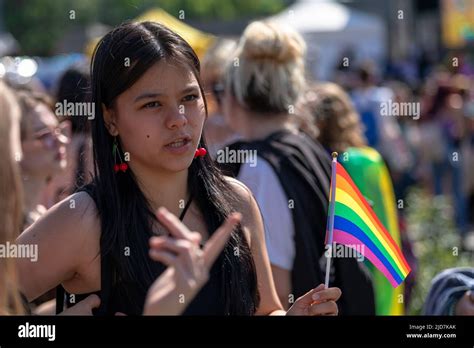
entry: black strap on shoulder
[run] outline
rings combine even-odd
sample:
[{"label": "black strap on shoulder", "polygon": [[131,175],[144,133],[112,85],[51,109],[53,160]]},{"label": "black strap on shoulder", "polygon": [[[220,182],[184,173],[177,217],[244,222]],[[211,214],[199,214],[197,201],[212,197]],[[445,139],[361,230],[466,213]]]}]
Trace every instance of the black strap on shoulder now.
[{"label": "black strap on shoulder", "polygon": [[32,315],[31,309],[29,305],[29,302],[25,295],[21,292],[19,292],[21,303],[23,307],[25,315]]},{"label": "black strap on shoulder", "polygon": [[[240,171],[241,165],[239,161],[232,162],[226,161],[218,161],[217,158],[214,162],[217,167],[219,168],[223,175],[229,176],[235,178],[237,177]],[[227,150],[225,151],[233,151],[237,152],[237,151],[245,149],[247,143],[243,141],[239,141],[233,143],[226,146]]]},{"label": "black strap on shoulder", "polygon": [[61,284],[56,287],[56,314],[58,314],[62,312],[64,308],[65,291]]},{"label": "black strap on shoulder", "polygon": [[179,220],[182,221],[183,221],[185,215],[192,202],[192,198],[193,199],[192,195],[191,195],[188,200],[188,201],[185,206],[179,217]]}]

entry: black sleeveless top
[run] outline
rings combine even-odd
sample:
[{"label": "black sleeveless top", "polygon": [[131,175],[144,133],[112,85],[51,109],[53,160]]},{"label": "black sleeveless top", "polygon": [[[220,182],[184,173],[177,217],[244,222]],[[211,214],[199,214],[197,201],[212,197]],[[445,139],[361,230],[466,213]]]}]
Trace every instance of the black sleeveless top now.
[{"label": "black sleeveless top", "polygon": [[[101,252],[101,290],[93,293],[79,294],[68,294],[60,284],[56,289],[56,313],[58,314],[63,311],[64,306],[71,307],[92,294],[97,294],[101,300],[100,308],[93,309],[93,315],[114,315],[119,312],[129,315],[142,315],[147,291],[142,289],[134,282],[125,282],[117,281],[117,277],[112,270],[110,257],[104,257]],[[186,308],[183,315],[226,315],[222,289],[222,262],[220,256],[211,268],[209,280]],[[163,264],[154,261],[150,259],[149,265],[153,270],[157,279],[166,268]],[[85,186],[82,190],[88,193],[94,200],[96,199],[93,191],[90,186]],[[186,212],[190,205],[192,199],[191,197],[181,213],[180,220],[184,218]],[[148,244],[142,247],[142,252],[148,253]],[[101,238],[101,249],[104,251]]]}]

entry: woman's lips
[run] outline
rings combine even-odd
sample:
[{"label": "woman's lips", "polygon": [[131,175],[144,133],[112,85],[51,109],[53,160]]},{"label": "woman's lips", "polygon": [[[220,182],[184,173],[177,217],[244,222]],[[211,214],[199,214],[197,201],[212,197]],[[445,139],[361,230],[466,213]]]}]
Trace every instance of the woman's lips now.
[{"label": "woman's lips", "polygon": [[166,145],[165,144],[165,149],[169,152],[175,154],[183,154],[189,151],[189,150],[191,146],[191,139],[185,138],[183,138],[175,141]]}]

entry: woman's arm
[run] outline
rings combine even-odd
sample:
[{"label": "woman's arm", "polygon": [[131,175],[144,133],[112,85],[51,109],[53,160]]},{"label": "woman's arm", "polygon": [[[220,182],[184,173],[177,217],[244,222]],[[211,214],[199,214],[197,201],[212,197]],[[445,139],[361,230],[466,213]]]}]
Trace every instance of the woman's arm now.
[{"label": "woman's arm", "polygon": [[291,271],[280,267],[273,264],[271,264],[272,273],[274,277],[276,290],[283,308],[286,310],[288,309],[290,303],[290,295],[292,291],[292,286]]},{"label": "woman's arm", "polygon": [[81,192],[72,195],[57,204],[50,209],[37,221],[22,233],[17,239],[17,244],[24,244],[31,245],[33,249],[37,248],[37,260],[26,258],[17,258],[20,289],[30,302],[47,291],[68,280],[73,279],[82,265],[86,262],[90,263],[94,256],[99,254],[100,224],[96,215],[95,205],[91,197],[86,192]]},{"label": "woman's arm", "polygon": [[255,315],[285,314],[277,294],[274,282],[269,259],[265,243],[263,222],[261,216],[258,206],[251,192],[244,184],[237,180],[231,178],[227,178],[237,194],[238,201],[233,209],[242,213],[242,220],[241,225],[250,245],[256,268],[257,274],[258,287],[260,294],[260,304]]},{"label": "woman's arm", "polygon": [[293,267],[293,261],[295,257],[294,226],[291,209],[288,209],[288,200],[278,177],[270,164],[264,159],[258,157],[259,165],[253,168],[246,164],[242,166],[237,179],[247,186],[256,202],[264,223],[266,249],[270,262],[275,286],[279,299],[285,310],[289,307],[291,298],[290,297],[292,287],[291,270]]},{"label": "woman's arm", "polygon": [[258,287],[260,292],[260,305],[257,311],[256,315],[337,315],[338,309],[336,302],[342,294],[339,288],[331,288],[325,289],[323,283],[313,289],[308,289],[307,293],[297,299],[291,308],[286,312],[284,311],[277,294],[273,279],[270,263],[266,249],[265,243],[263,222],[261,216],[258,206],[249,189],[242,183],[234,179],[228,178],[237,193],[240,200],[235,210],[242,213],[242,220],[241,224],[249,241],[257,272]]}]

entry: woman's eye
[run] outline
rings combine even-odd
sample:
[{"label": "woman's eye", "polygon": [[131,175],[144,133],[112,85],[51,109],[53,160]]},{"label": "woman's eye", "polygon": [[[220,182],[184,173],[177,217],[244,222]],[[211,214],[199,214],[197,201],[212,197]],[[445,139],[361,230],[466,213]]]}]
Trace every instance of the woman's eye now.
[{"label": "woman's eye", "polygon": [[144,105],[143,108],[155,108],[161,106],[161,103],[160,103],[156,101],[152,101],[154,102],[150,102]]},{"label": "woman's eye", "polygon": [[194,94],[190,94],[192,95],[188,95],[183,98],[185,102],[186,101],[192,101],[197,99],[198,97],[198,95]]}]

